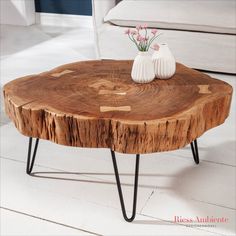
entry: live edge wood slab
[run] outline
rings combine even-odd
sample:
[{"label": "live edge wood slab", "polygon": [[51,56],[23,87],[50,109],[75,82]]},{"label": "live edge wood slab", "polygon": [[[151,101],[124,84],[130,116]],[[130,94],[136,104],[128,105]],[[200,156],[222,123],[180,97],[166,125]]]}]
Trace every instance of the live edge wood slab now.
[{"label": "live edge wood slab", "polygon": [[178,64],[176,73],[170,80],[162,80],[156,79],[152,82],[147,84],[139,84],[132,82],[130,75],[133,61],[116,61],[104,60],[80,62],[61,66],[51,71],[14,80],[4,86],[5,108],[8,115],[20,132],[24,135],[49,140],[59,144],[80,147],[108,148],[123,153],[148,153],[178,149],[188,144],[200,136],[206,131],[223,123],[229,114],[232,92],[232,87],[225,82],[212,78],[207,75]]}]

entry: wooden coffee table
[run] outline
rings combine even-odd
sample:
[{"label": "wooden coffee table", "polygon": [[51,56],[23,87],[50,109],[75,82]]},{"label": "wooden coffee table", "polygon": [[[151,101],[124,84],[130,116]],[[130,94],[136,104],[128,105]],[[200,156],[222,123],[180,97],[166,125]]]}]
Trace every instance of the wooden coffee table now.
[{"label": "wooden coffee table", "polygon": [[[5,108],[7,114],[21,133],[29,137],[28,157],[26,172],[31,175],[37,150],[39,139],[45,139],[60,144],[69,146],[99,148],[110,148],[123,215],[126,221],[131,221],[135,218],[137,197],[139,162],[140,154],[173,150],[178,149],[190,144],[195,162],[199,163],[197,140],[204,132],[223,123],[229,114],[232,92],[232,87],[225,82],[212,78],[207,75],[178,64],[176,74],[169,80],[156,80],[147,84],[138,84],[133,82],[130,76],[133,61],[121,61],[103,60],[80,62],[61,66],[51,71],[14,80],[4,86]],[[133,204],[133,209],[131,217],[127,217],[115,155],[115,151],[123,153],[136,154],[136,161]],[[31,158],[32,138],[36,138],[33,154]]]}]

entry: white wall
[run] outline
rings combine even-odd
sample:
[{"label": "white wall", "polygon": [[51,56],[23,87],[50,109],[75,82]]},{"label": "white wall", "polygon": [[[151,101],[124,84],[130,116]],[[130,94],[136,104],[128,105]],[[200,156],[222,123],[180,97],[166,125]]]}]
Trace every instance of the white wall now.
[{"label": "white wall", "polygon": [[34,0],[0,0],[0,24],[22,25],[24,26],[31,25],[35,23],[35,9]]}]

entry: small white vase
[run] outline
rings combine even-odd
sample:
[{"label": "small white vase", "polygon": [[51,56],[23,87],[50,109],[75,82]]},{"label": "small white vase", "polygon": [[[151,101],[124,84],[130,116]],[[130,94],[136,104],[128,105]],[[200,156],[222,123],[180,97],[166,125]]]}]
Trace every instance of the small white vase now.
[{"label": "small white vase", "polygon": [[152,58],[152,62],[153,60],[155,74],[157,78],[164,79],[168,79],[172,77],[175,73],[176,69],[176,62],[174,57],[169,49],[167,44],[161,44],[159,50],[154,52]]},{"label": "small white vase", "polygon": [[131,76],[133,80],[134,81],[138,83],[147,83],[152,81],[155,77],[154,69],[152,59],[148,52],[139,52],[137,56],[135,57],[132,69]]}]

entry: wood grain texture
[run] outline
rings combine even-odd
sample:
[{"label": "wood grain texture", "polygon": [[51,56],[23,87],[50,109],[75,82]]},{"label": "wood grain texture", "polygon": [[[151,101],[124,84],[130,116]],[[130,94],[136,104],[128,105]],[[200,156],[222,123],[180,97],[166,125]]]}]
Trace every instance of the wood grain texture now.
[{"label": "wood grain texture", "polygon": [[4,86],[4,92],[6,112],[20,132],[27,136],[50,140],[58,144],[81,147],[107,148],[124,153],[147,153],[172,150],[181,148],[200,136],[207,130],[223,123],[229,114],[232,92],[232,87],[225,82],[212,78],[207,75],[178,64],[176,73],[170,80],[155,80],[147,84],[137,84],[132,81],[130,75],[132,61],[115,61],[106,60],[102,61],[95,61],[79,62],[61,66],[51,71],[36,75],[29,76],[12,81]]}]

